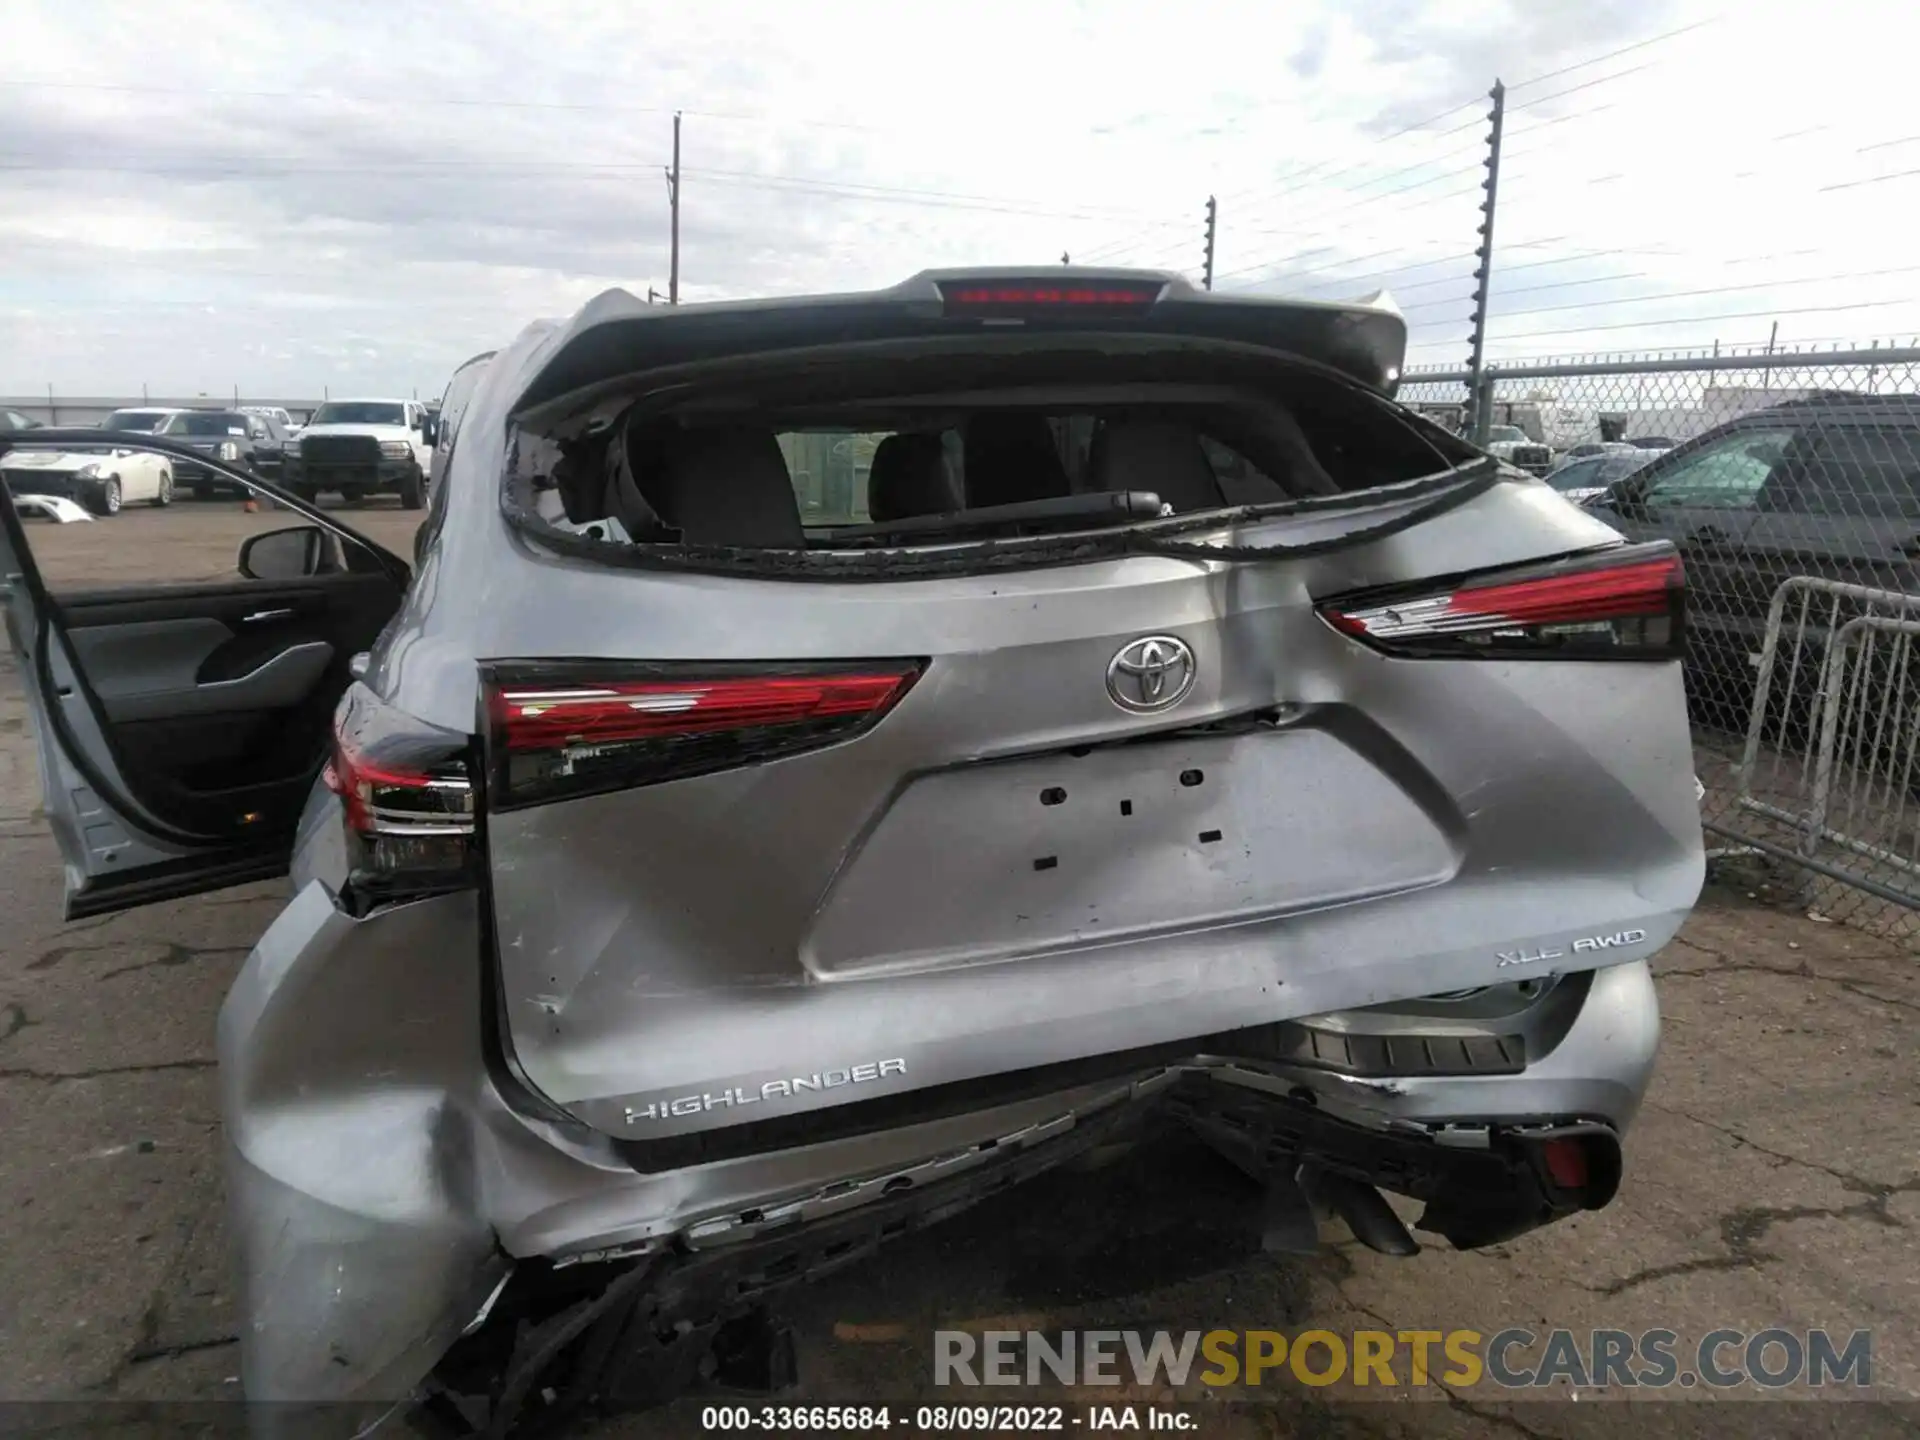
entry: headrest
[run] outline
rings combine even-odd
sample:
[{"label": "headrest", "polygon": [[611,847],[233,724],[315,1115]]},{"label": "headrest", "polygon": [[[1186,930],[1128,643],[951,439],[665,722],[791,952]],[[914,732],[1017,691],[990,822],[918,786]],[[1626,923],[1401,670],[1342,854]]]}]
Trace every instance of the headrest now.
[{"label": "headrest", "polygon": [[1224,503],[1220,486],[1195,430],[1181,422],[1146,418],[1102,423],[1090,451],[1091,489],[1108,492],[1153,492],[1178,513],[1217,508]]},{"label": "headrest", "polygon": [[967,420],[963,438],[964,479],[967,505],[976,508],[1066,496],[1071,488],[1051,431],[1044,416],[1034,412],[1002,411],[981,413]]},{"label": "headrest", "polygon": [[683,429],[667,437],[658,478],[651,484],[643,477],[641,487],[665,523],[681,531],[686,543],[802,549],[806,539],[785,459],[771,430],[727,427]]},{"label": "headrest", "polygon": [[950,513],[962,508],[962,501],[946,457],[941,435],[926,433],[896,433],[882,440],[874,452],[867,484],[868,513],[875,523]]}]

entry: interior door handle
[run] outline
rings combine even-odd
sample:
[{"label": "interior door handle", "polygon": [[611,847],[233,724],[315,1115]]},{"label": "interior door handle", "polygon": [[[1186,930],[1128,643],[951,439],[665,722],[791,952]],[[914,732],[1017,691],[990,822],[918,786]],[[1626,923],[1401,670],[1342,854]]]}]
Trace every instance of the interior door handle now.
[{"label": "interior door handle", "polygon": [[291,618],[297,613],[293,608],[286,607],[262,610],[250,613],[242,617],[242,624],[259,624]]}]

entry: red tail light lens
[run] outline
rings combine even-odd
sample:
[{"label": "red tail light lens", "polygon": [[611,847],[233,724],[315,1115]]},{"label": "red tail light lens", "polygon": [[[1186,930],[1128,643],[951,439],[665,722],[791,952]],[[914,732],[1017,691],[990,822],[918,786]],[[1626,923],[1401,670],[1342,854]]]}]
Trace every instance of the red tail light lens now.
[{"label": "red tail light lens", "polygon": [[1129,314],[1148,310],[1160,297],[1165,283],[1130,279],[1081,279],[1069,281],[1035,278],[941,284],[944,313],[950,316],[996,316],[1008,318],[1054,315],[1069,311],[1082,316],[1099,312]]},{"label": "red tail light lens", "polygon": [[362,684],[352,686],[336,711],[334,748],[321,773],[324,784],[341,799],[349,853],[348,891],[366,900],[391,900],[440,891],[467,882],[475,819],[475,795],[470,772],[471,740],[466,736],[429,726],[388,706]]},{"label": "red tail light lens", "polygon": [[486,675],[493,805],[503,809],[575,795],[654,784],[778,758],[842,741],[871,728],[897,703],[921,672],[919,662],[886,662],[841,666],[745,670],[736,666],[654,665],[619,671],[603,662],[491,666]]},{"label": "red tail light lens", "polygon": [[415,770],[378,764],[353,750],[346,742],[338,742],[322,774],[327,787],[342,797],[347,825],[359,835],[371,837],[471,834],[473,827],[473,799],[470,781],[455,769]]},{"label": "red tail light lens", "polygon": [[1319,612],[1333,627],[1377,649],[1409,656],[1661,659],[1681,653],[1685,574],[1679,556],[1666,544],[1622,547],[1523,570],[1464,579],[1447,589],[1376,591],[1322,603]]}]

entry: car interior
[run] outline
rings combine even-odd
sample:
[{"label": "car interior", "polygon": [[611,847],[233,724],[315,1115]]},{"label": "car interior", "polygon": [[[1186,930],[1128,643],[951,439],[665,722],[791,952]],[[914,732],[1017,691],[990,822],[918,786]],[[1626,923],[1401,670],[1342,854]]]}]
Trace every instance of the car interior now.
[{"label": "car interior", "polygon": [[[955,396],[763,409],[749,418],[712,410],[664,415],[637,407],[571,454],[553,473],[569,522],[612,518],[634,542],[770,548],[841,545],[896,533],[939,534],[931,518],[967,516],[969,534],[993,533],[1002,507],[1006,534],[1086,525],[1093,511],[1085,506],[1036,504],[1096,496],[1157,497],[1158,508],[1113,507],[1122,518],[1187,514],[1336,493],[1433,473],[1466,458],[1444,452],[1412,424],[1354,424],[1351,398],[1322,399],[1318,409],[1229,392],[1162,400],[1149,391],[1136,399]],[[857,503],[836,513],[810,514],[790,451],[800,437],[823,434],[865,441],[871,458],[859,467]]]}]

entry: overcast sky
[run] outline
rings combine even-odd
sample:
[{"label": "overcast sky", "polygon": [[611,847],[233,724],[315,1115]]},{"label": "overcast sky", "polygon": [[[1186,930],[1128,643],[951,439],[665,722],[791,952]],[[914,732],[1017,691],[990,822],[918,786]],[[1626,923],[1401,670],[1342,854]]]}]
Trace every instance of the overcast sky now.
[{"label": "overcast sky", "polygon": [[1920,211],[1920,122],[1910,103],[1920,8],[1873,1],[1254,0],[1250,3],[749,3],[532,0],[127,3],[9,0],[0,90],[0,395],[231,393],[294,398],[353,391],[437,394],[454,364],[610,286],[667,288],[671,112],[684,109],[683,297],[689,300],[880,286],[927,266],[1101,261],[1199,270],[1205,197],[1220,196],[1218,285],[1341,299],[1385,286],[1409,315],[1415,364],[1464,362],[1486,99],[1496,76],[1510,88],[1489,353],[1507,357],[1764,343],[1776,321],[1782,344],[1920,336],[1920,259],[1908,240]]}]

